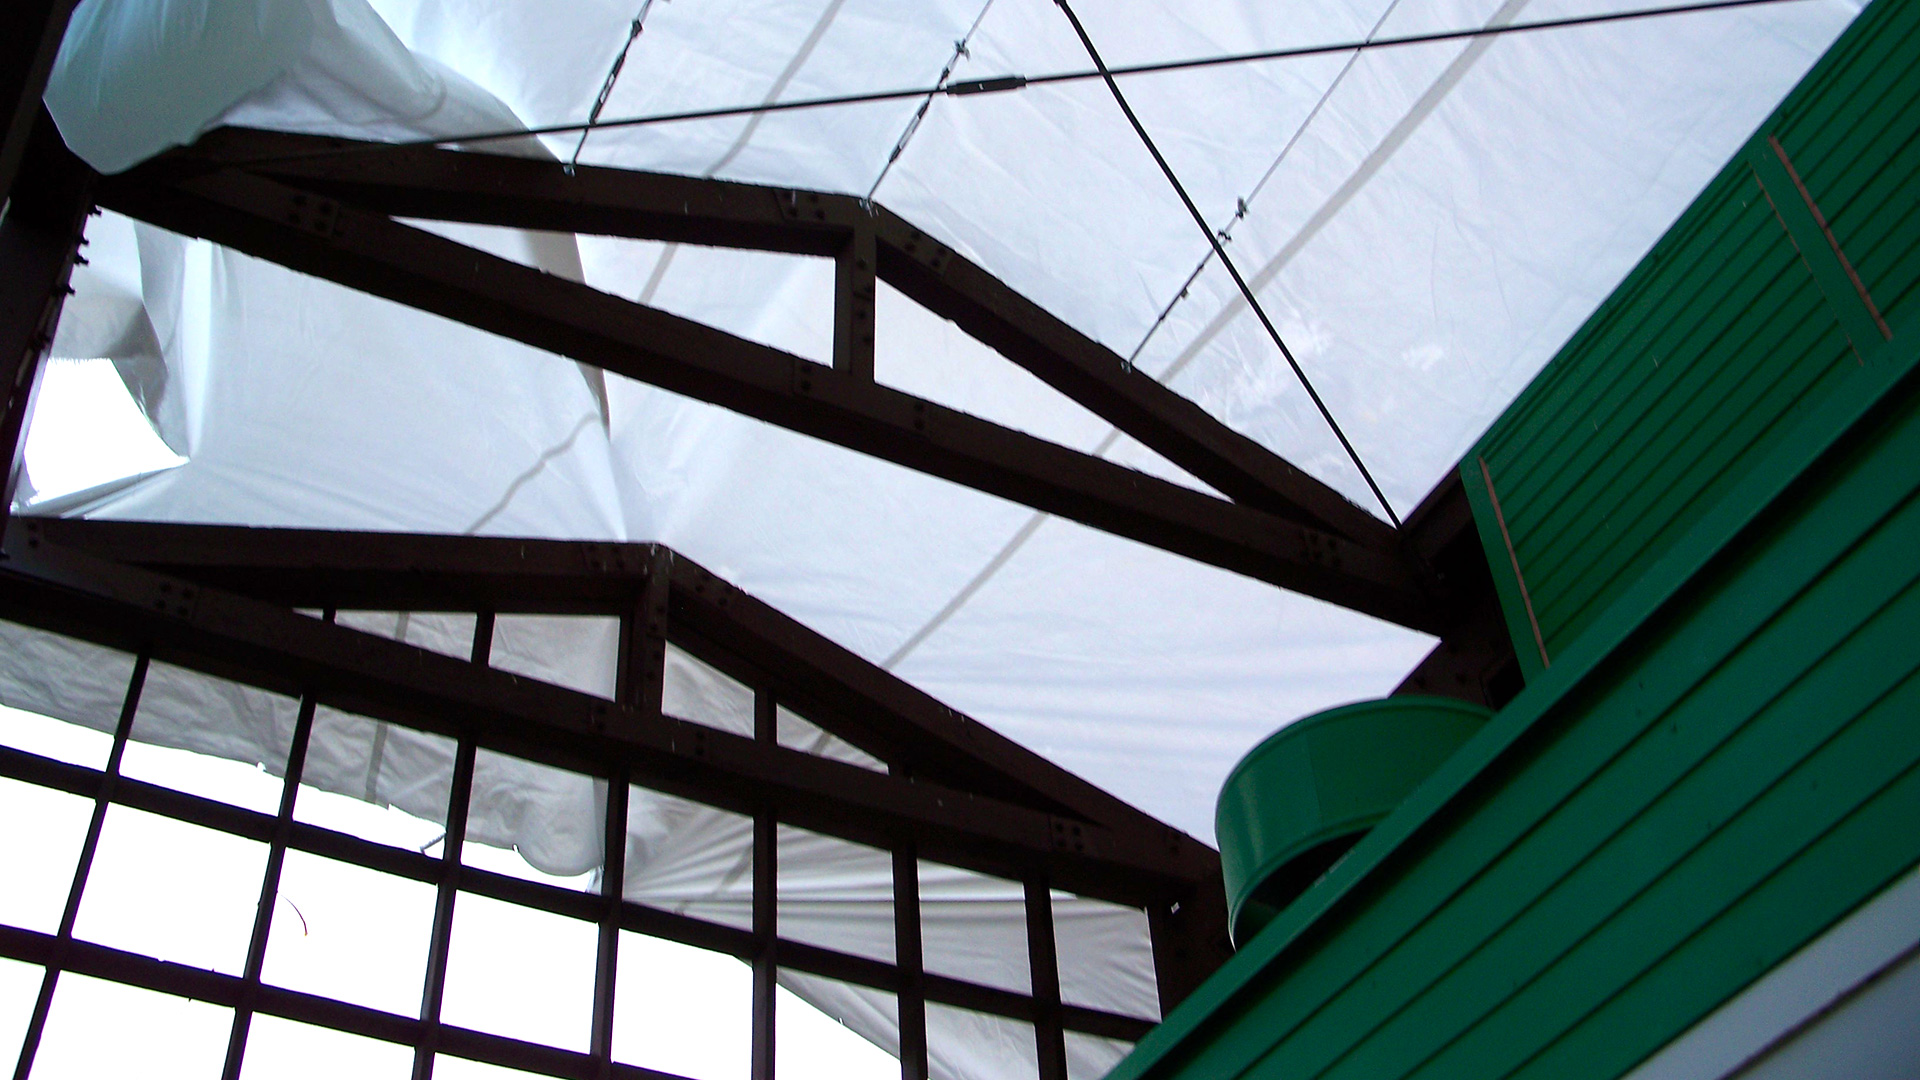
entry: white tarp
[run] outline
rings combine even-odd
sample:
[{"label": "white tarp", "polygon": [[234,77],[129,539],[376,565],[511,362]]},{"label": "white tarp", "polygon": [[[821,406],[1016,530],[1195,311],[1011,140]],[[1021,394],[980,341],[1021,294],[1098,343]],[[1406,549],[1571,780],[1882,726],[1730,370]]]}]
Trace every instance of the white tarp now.
[{"label": "white tarp", "polygon": [[[575,364],[236,254],[104,217],[55,353],[112,358],[182,466],[45,508],[126,518],[663,541],[861,654],[1179,827],[1210,838],[1212,801],[1223,774],[1249,745],[1299,714],[1389,690],[1430,645],[1430,639],[618,378],[584,378]],[[1640,256],[1855,12],[1850,0],[1803,0],[1738,10],[1129,78],[1129,98],[1400,513],[1408,512]],[[75,150],[111,172],[223,122],[375,138],[442,137],[585,119],[637,13],[646,15],[604,117],[931,84],[950,65],[954,79],[1085,69],[1088,59],[1052,0],[960,0],[904,6],[876,0],[580,0],[377,0],[84,0],[46,97]],[[844,191],[880,200],[1175,389],[1364,504],[1366,489],[1099,82],[934,100],[915,128],[916,100],[594,132],[581,161]],[[615,240],[438,227],[510,256],[819,360],[828,352],[831,272],[824,261]],[[1112,64],[1545,19],[1623,6],[1616,0],[1352,0],[1316,5],[1130,2],[1078,11]],[[877,364],[881,380],[1135,467],[1178,472],[899,296],[882,292]],[[1150,1012],[1150,968],[1136,951],[1110,966],[1106,989]],[[497,150],[572,156],[579,136],[558,135]],[[996,1074],[985,1037],[979,1059],[942,1064],[954,1077]],[[874,883],[849,869],[834,887],[853,910]]]}]

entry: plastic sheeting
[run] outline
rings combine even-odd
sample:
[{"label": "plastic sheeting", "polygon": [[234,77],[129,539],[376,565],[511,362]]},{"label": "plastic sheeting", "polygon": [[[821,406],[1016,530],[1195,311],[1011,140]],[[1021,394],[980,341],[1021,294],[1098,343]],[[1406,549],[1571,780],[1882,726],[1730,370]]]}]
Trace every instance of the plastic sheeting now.
[{"label": "plastic sheeting", "polygon": [[[55,354],[110,357],[182,466],[64,500],[65,512],[152,519],[664,541],[874,661],[1172,823],[1207,837],[1217,783],[1244,749],[1295,715],[1388,690],[1430,645],[1429,639],[614,377],[235,254],[108,217],[94,224],[94,264],[79,274]],[[1843,0],[1804,0],[1736,11],[1131,78],[1126,93],[1399,511],[1408,511],[1623,275],[1860,6]],[[1368,506],[1365,488],[1100,84],[1087,82],[968,97],[896,102],[554,136],[486,149],[851,192],[880,200],[1223,419]],[[376,138],[445,137],[585,118],[641,7],[638,0],[378,0],[84,0],[46,96],[70,144],[111,171],[224,122]],[[605,117],[929,84],[934,80],[1086,68],[1086,56],[1050,0],[955,0],[904,7],[875,0],[658,0],[614,85]],[[436,225],[459,239],[819,360],[830,342],[830,270],[822,260]],[[1111,64],[1549,18],[1618,6],[1605,0],[1357,0],[1309,6],[1128,2],[1080,11]],[[881,380],[1138,468],[1193,481],[901,297],[882,293],[877,364]],[[738,821],[662,803],[633,831],[629,894],[720,911],[739,902]],[[824,931],[858,939],[873,872],[823,850],[807,856]],[[1150,1008],[1151,967],[1120,922],[1091,939],[1115,959],[1086,983],[1120,1007]],[[740,724],[738,694],[688,660],[674,663],[670,693],[720,727]],[[941,918],[1012,928],[1012,915],[957,881],[928,891],[930,941]],[[557,626],[530,630],[519,670],[565,682],[580,650]],[[791,982],[885,1044],[887,1009]],[[239,707],[211,724],[231,756],[260,761]],[[979,1058],[940,1061],[949,1076],[995,1075],[997,1037],[978,1036]],[[17,662],[10,691],[54,708],[84,688],[40,688]],[[540,856],[558,873],[595,859],[587,834]],[[539,852],[537,833],[500,824],[499,839]],[[1113,1050],[1075,1040],[1076,1071]],[[838,751],[787,717],[782,736]],[[551,793],[552,805],[587,806],[592,792]]]}]

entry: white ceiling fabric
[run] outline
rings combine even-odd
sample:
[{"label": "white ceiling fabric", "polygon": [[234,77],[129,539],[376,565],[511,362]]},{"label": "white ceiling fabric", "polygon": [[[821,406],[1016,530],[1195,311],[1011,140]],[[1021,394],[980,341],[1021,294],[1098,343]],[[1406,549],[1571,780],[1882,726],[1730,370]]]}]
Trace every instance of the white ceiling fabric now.
[{"label": "white ceiling fabric", "polygon": [[[215,248],[107,220],[123,238],[78,277],[74,308],[149,320],[151,336],[96,325],[84,336],[147,357],[148,412],[185,465],[79,504],[78,511],[114,517],[662,541],[917,685],[1173,824],[1208,839],[1217,784],[1246,747],[1300,714],[1388,691],[1432,644],[1428,638],[618,378],[584,379],[573,363]],[[1730,11],[1126,78],[1122,88],[1400,514],[1407,514],[1615,285],[1861,6],[1848,0],[1805,0]],[[1377,512],[1364,485],[1218,263],[1102,84],[1090,81],[934,100],[891,166],[918,100],[593,132],[581,161],[872,195],[1219,417]],[[221,121],[382,139],[583,121],[645,0],[255,0],[254,19],[201,20],[213,0],[85,0],[47,96],[69,142],[102,169],[118,170]],[[1053,1],[653,0],[603,117],[929,85],[951,64],[956,79],[1085,69],[1089,60]],[[830,269],[825,261],[625,241],[441,229],[522,260],[818,360],[830,351]],[[1110,65],[1551,18],[1629,6],[1614,0],[1354,0],[1308,5],[1123,1],[1078,10]],[[1138,468],[1193,481],[898,295],[881,297],[877,368],[885,382]],[[545,152],[573,155],[578,135],[552,135]]]}]

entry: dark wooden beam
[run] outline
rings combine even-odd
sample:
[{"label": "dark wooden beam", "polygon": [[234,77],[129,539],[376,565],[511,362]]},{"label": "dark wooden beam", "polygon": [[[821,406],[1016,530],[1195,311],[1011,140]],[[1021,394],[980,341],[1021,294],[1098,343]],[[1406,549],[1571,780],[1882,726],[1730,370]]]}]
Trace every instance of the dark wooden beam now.
[{"label": "dark wooden beam", "polygon": [[223,171],[172,182],[138,170],[102,182],[102,202],[139,218],[581,361],[1073,520],[1404,625],[1433,629],[1446,623],[1444,610],[1413,560],[1065,448],[774,349],[505,260],[344,203],[247,174]]},{"label": "dark wooden beam", "polygon": [[1431,569],[1453,600],[1451,620],[1440,631],[1441,640],[1393,693],[1433,694],[1466,700],[1496,708],[1511,700],[1523,686],[1523,679],[1458,469],[1453,469],[1436,487],[1405,522],[1405,533],[1411,553]]},{"label": "dark wooden beam", "polygon": [[11,0],[0,8],[0,108],[5,114],[4,138],[0,138],[0,204],[7,200],[42,111],[41,98],[77,0]]},{"label": "dark wooden beam", "polygon": [[466,738],[535,760],[599,774],[614,763],[646,786],[750,813],[768,799],[780,807],[781,821],[879,848],[907,836],[929,857],[1004,877],[1043,867],[1065,887],[1118,902],[1144,905],[1166,895],[1183,893],[1218,864],[1198,843],[1169,848],[1165,833],[1123,831],[928,782],[910,781],[680,720],[646,715],[640,708],[557,687],[297,614],[285,608],[54,546],[20,529],[10,532],[0,576],[0,615],[119,647],[144,644],[156,656],[275,688],[298,688],[342,707]]},{"label": "dark wooden beam", "polygon": [[937,700],[676,553],[658,545],[70,519],[25,519],[16,526],[26,544],[40,543],[165,574],[287,607],[394,610],[516,611],[620,616],[635,610],[636,599],[652,595],[656,567],[666,571],[665,611],[659,613],[665,636],[752,686],[761,686],[829,731],[884,760],[900,763],[918,776],[958,788],[1164,840],[1171,850],[1205,862],[1213,856],[1207,847]]},{"label": "dark wooden beam", "polygon": [[[850,196],[590,166],[565,168],[555,162],[427,147],[397,147],[321,137],[222,128],[154,166],[181,174],[229,164],[390,215],[835,257],[842,265],[837,313],[853,317],[857,289],[877,276],[1236,502],[1320,528],[1377,551],[1397,552],[1392,528],[1329,487],[1237,432],[1015,291],[985,270],[884,208]],[[863,343],[836,332],[836,357],[844,350],[857,366]],[[856,266],[869,251],[878,263]]]}]

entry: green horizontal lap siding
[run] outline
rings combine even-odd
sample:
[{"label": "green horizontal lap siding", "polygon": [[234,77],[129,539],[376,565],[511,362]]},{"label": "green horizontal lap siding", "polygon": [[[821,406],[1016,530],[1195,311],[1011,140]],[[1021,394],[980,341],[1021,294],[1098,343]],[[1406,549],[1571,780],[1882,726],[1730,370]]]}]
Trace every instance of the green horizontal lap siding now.
[{"label": "green horizontal lap siding", "polygon": [[[1563,652],[1738,482],[1773,442],[1828,396],[1861,381],[1862,353],[1880,342],[1851,342],[1834,305],[1781,221],[1808,214],[1796,191],[1763,189],[1743,152],[1722,173],[1468,456],[1462,470],[1523,664],[1531,677],[1544,667],[1511,564],[1517,560],[1549,658]],[[1920,48],[1920,5],[1882,2],[1869,9],[1754,138],[1764,153],[1766,135],[1778,136],[1885,318],[1898,320],[1920,272],[1920,67],[1908,61]],[[1478,466],[1484,458],[1513,542],[1511,555],[1499,533]],[[1833,267],[1830,247],[1809,256]],[[1847,283],[1847,304],[1860,303]]]},{"label": "green horizontal lap siding", "polygon": [[1841,245],[1884,314],[1902,306],[1920,280],[1920,138],[1914,122],[1887,124],[1877,121],[1884,116],[1913,116],[1920,111],[1920,82],[1911,77],[1912,57],[1920,53],[1920,20],[1909,13],[1887,31],[1888,42],[1866,61],[1884,65],[1854,86],[1836,86],[1821,96],[1846,97],[1848,105],[1832,110],[1851,122],[1832,124],[1826,111],[1790,101],[1778,117],[1774,130],[1800,170]]},{"label": "green horizontal lap siding", "polygon": [[[1903,306],[1915,287],[1920,162],[1920,85],[1905,58],[1920,47],[1920,3],[1870,7],[1761,132],[1780,138],[1895,334],[1886,342],[1861,308],[1835,309],[1837,259],[1817,269],[1789,237],[1745,155],[1717,180],[1500,422],[1462,468],[1491,561],[1508,566],[1477,469],[1483,454],[1492,473],[1555,663],[1349,856],[1255,938],[1115,1070],[1116,1080],[1617,1078],[1916,864],[1920,863],[1920,304]],[[1531,642],[1511,573],[1499,585],[1519,642]],[[1804,245],[1811,216],[1801,201],[1792,227]]]},{"label": "green horizontal lap siding", "polygon": [[1641,629],[1542,712],[1521,737],[1317,922],[1204,1023],[1175,1014],[1187,1040],[1127,1077],[1405,1078],[1616,1078],[1920,859],[1920,496],[1920,375],[1908,375],[1852,446],[1818,467]]}]

